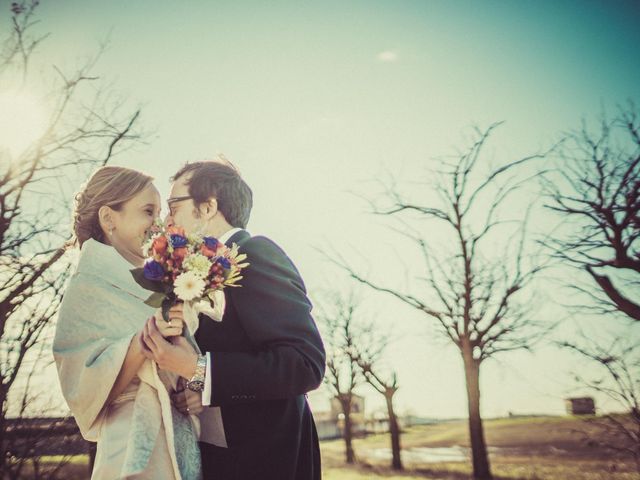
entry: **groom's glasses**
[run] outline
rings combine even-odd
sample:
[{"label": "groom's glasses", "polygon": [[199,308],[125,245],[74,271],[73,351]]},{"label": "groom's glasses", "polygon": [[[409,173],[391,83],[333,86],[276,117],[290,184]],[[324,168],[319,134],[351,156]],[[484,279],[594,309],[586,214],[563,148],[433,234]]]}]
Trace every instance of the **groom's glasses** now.
[{"label": "groom's glasses", "polygon": [[179,197],[175,197],[167,199],[167,203],[170,211],[170,214],[172,214],[172,209],[173,205],[181,201],[182,201],[194,198],[191,196],[181,196]]},{"label": "groom's glasses", "polygon": [[182,196],[180,197],[175,197],[167,199],[167,203],[170,205],[174,204],[175,203],[194,198],[191,196]]}]

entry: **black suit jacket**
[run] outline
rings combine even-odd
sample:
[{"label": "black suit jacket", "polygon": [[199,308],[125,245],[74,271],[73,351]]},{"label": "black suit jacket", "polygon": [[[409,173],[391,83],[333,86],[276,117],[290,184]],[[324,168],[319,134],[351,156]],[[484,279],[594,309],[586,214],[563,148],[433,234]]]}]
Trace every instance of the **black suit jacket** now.
[{"label": "black suit jacket", "polygon": [[226,244],[238,243],[240,252],[246,254],[248,265],[238,288],[225,288],[226,309],[221,323],[201,315],[196,339],[201,350],[211,352],[212,395],[211,406],[220,406],[228,447],[224,449],[201,443],[204,477],[218,480],[291,479],[309,480],[321,478],[318,440],[315,425],[305,394],[321,385],[325,367],[325,351],[318,330],[310,313],[311,307],[304,284],[294,264],[276,244],[264,237],[252,237],[245,231],[239,231]]}]

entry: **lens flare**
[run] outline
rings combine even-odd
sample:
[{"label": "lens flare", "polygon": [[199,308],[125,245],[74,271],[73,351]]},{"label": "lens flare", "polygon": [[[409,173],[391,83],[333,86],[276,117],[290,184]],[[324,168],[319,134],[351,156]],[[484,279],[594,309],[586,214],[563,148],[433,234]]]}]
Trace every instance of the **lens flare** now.
[{"label": "lens flare", "polygon": [[46,111],[42,104],[34,95],[23,92],[2,92],[0,96],[0,151],[8,152],[12,158],[17,158],[38,140],[45,132],[47,121]]}]

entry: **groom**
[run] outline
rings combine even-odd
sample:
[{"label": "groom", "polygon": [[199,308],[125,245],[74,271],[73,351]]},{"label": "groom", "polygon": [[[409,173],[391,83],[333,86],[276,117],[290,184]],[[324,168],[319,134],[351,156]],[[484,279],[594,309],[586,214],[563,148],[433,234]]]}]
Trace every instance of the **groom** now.
[{"label": "groom", "polygon": [[234,242],[245,255],[248,263],[239,287],[224,289],[226,304],[222,322],[216,322],[201,314],[196,339],[203,355],[198,355],[182,336],[169,343],[160,334],[153,320],[148,322],[143,338],[150,354],[161,368],[179,374],[187,380],[188,395],[174,395],[174,403],[181,411],[195,413],[204,407],[220,406],[228,449],[200,443],[204,479],[229,480],[313,480],[321,478],[319,445],[315,425],[305,394],[321,385],[325,366],[325,352],[318,330],[310,313],[311,307],[303,282],[294,264],[278,246],[266,237],[253,237],[245,230],[252,206],[252,192],[233,166],[215,161],[187,163],[174,175],[168,202],[170,210],[166,225],[182,226],[187,233],[201,232],[231,246]]}]

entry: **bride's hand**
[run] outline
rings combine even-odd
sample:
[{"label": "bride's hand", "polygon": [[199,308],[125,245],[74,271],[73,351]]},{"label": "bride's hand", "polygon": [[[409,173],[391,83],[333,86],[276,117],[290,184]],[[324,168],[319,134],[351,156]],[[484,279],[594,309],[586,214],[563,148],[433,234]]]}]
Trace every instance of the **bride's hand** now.
[{"label": "bride's hand", "polygon": [[178,303],[170,308],[169,313],[169,317],[170,321],[168,322],[164,320],[161,309],[157,309],[155,315],[156,325],[162,336],[166,338],[171,337],[180,336],[184,328],[183,305],[182,303]]},{"label": "bride's hand", "polygon": [[173,404],[182,414],[187,415],[192,414],[197,415],[204,410],[202,403],[202,392],[194,392],[186,388],[186,381],[184,378],[180,378],[178,386],[179,386],[179,390],[170,395]]}]

